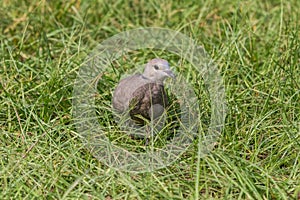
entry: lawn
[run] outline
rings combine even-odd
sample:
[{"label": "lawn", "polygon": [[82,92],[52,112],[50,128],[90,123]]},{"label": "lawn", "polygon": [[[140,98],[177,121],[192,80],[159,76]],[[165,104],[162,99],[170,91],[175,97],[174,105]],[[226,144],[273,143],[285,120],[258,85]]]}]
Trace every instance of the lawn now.
[{"label": "lawn", "polygon": [[[300,15],[300,1],[219,0],[209,1],[131,1],[119,0],[114,2],[90,0],[53,1],[39,0],[28,1],[8,0],[1,0],[0,15],[0,116],[0,199],[185,199],[300,199]],[[133,173],[111,168],[94,156],[91,150],[84,145],[81,133],[75,126],[72,103],[75,80],[86,59],[98,44],[121,32],[146,27],[159,27],[177,31],[191,38],[204,48],[214,61],[222,78],[226,96],[227,112],[223,130],[218,138],[212,151],[206,156],[199,156],[196,139],[189,149],[174,162],[168,166],[151,172]],[[99,116],[98,122],[113,139],[117,138],[114,119],[109,112],[101,113],[101,108],[110,106],[112,90],[122,75],[132,70],[134,62],[141,66],[148,59],[158,56],[168,59],[176,72],[185,76],[194,89],[205,117],[209,119],[210,106],[209,99],[201,98],[203,83],[199,81],[198,72],[186,61],[177,66],[179,57],[163,51],[135,51],[111,64],[114,66],[102,76],[98,87],[97,102],[103,105],[98,108]],[[120,145],[124,147],[126,143],[137,146],[137,151],[142,151],[140,141],[121,140]]]}]

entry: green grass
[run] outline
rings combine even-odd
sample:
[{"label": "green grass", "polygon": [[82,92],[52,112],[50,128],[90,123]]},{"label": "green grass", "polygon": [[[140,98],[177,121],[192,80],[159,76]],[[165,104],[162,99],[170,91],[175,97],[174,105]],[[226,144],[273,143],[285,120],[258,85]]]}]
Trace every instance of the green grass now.
[{"label": "green grass", "polygon": [[[0,96],[0,199],[31,199],[36,198],[59,199],[300,199],[300,32],[299,1],[237,1],[189,1],[178,3],[147,1],[127,1],[121,0],[111,3],[100,1],[34,1],[1,0],[0,13]],[[102,41],[122,31],[148,26],[163,27],[177,30],[198,41],[216,61],[225,83],[228,111],[224,130],[213,151],[206,157],[197,159],[197,148],[191,148],[177,161],[166,168],[150,173],[133,174],[112,169],[100,162],[84,147],[72,122],[72,99],[73,85],[81,64],[92,49]],[[146,56],[137,52],[131,61],[119,60],[120,64],[134,62],[142,63]],[[117,81],[119,73],[105,78],[108,85]],[[104,92],[105,100],[109,102],[109,95]],[[196,71],[190,72],[192,77],[196,77]]]}]

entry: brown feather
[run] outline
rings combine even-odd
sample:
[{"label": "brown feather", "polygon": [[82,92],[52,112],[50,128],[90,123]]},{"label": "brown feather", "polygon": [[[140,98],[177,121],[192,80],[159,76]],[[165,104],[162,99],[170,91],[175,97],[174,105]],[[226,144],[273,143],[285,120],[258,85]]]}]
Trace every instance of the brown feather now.
[{"label": "brown feather", "polygon": [[[145,124],[145,120],[143,119],[150,120],[151,120],[150,111],[152,105],[158,104],[165,108],[168,106],[168,100],[163,85],[155,83],[148,83],[138,88],[133,94],[133,98],[130,100],[129,105],[130,110],[129,112],[131,119],[132,119],[138,124]],[[163,112],[163,110],[162,109],[161,113],[155,113],[156,116],[160,116]]]}]

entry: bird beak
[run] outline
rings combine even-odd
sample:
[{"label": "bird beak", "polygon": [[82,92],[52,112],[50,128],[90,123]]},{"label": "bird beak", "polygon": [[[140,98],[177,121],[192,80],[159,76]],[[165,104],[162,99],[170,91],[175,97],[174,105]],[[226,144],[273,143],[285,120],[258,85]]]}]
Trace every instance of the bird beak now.
[{"label": "bird beak", "polygon": [[173,79],[177,78],[176,77],[174,73],[170,70],[164,70],[164,71],[167,75],[168,76],[172,78]]}]

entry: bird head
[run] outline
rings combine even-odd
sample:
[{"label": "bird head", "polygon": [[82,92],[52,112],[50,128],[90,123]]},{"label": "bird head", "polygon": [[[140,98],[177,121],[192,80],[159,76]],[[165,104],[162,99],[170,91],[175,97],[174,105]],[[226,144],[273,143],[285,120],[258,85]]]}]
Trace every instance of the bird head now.
[{"label": "bird head", "polygon": [[174,79],[175,77],[175,75],[170,68],[169,64],[166,60],[158,58],[156,58],[151,60],[146,64],[146,66],[143,75],[146,78],[155,81],[159,82],[163,82],[166,78],[170,77]]}]

